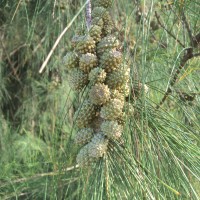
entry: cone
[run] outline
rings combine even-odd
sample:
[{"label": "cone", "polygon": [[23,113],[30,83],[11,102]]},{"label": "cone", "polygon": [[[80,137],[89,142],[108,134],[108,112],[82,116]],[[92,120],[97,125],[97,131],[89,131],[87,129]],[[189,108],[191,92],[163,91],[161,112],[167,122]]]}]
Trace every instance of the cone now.
[{"label": "cone", "polygon": [[129,81],[129,78],[130,68],[125,65],[126,66],[122,66],[117,70],[116,70],[109,74],[108,75],[106,78],[106,83],[109,87],[111,89],[121,89],[119,90],[123,89],[124,85]]},{"label": "cone", "polygon": [[97,159],[101,157],[103,157],[103,156],[106,152],[107,151],[108,141],[105,137],[100,131],[99,133],[95,134],[90,143],[88,143],[88,154],[91,159]]},{"label": "cone", "polygon": [[119,139],[121,137],[122,131],[122,126],[117,123],[119,122],[115,121],[106,121],[104,122],[103,122],[101,126],[101,130],[108,138],[113,139]]},{"label": "cone", "polygon": [[121,115],[123,106],[123,102],[122,102],[118,99],[111,99],[107,104],[103,105],[102,109],[101,107],[100,115],[101,117],[107,120],[114,120],[116,119]]},{"label": "cone", "polygon": [[105,70],[99,67],[95,67],[97,68],[92,69],[89,74],[89,79],[93,84],[98,83],[102,83],[104,82],[106,78],[106,74]]},{"label": "cone", "polygon": [[79,64],[79,68],[86,73],[89,73],[92,68],[96,67],[97,63],[97,56],[93,54],[89,53],[85,54],[83,54],[80,58]]},{"label": "cone", "polygon": [[103,53],[103,54],[100,58],[100,66],[104,69],[105,69],[106,72],[111,72],[119,68],[122,61],[122,56],[121,52],[114,50],[110,50],[110,51]]},{"label": "cone", "polygon": [[104,84],[98,83],[94,85],[91,89],[89,93],[89,98],[92,103],[96,105],[101,105],[106,103],[110,98],[110,92],[108,86]]},{"label": "cone", "polygon": [[114,50],[119,47],[120,43],[119,42],[116,38],[115,36],[110,35],[108,36],[107,36],[103,38],[102,39],[97,45],[97,51],[98,55],[102,55],[104,52],[109,51],[112,49]]},{"label": "cone", "polygon": [[89,100],[85,100],[87,101],[84,101],[82,105],[80,105],[80,106],[76,112],[75,112],[74,116],[74,120],[75,124],[78,128],[82,128],[89,127],[89,126],[91,122],[95,116],[95,107]]},{"label": "cone", "polygon": [[78,55],[74,52],[68,52],[63,58],[63,63],[66,67],[69,71],[70,69],[78,67],[79,60]]},{"label": "cone", "polygon": [[101,40],[102,28],[101,27],[97,25],[94,25],[90,27],[92,28],[89,30],[90,37],[91,36],[95,42],[99,42]]},{"label": "cone", "polygon": [[75,48],[75,49],[79,54],[94,53],[95,51],[95,42],[91,36],[87,35],[77,36],[77,35],[72,38],[72,43]]},{"label": "cone", "polygon": [[83,87],[87,85],[88,81],[88,75],[84,73],[80,70],[76,68],[75,68],[71,70],[70,71],[68,75],[68,81],[70,86],[72,90],[77,91],[79,91],[83,89]]},{"label": "cone", "polygon": [[93,129],[91,128],[82,128],[84,129],[80,129],[76,134],[76,136],[74,140],[75,143],[80,145],[81,144],[83,145],[89,142],[91,139],[93,135]]},{"label": "cone", "polygon": [[101,7],[101,6],[105,8],[110,8],[112,4],[112,1],[114,0],[94,0],[94,6],[97,7]]}]

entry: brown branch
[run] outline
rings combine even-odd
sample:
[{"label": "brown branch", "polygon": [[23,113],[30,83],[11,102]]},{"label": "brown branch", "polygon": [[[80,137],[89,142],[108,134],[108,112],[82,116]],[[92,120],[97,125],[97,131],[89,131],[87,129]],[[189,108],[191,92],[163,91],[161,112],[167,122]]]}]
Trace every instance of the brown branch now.
[{"label": "brown branch", "polygon": [[184,67],[186,65],[187,61],[195,57],[200,56],[200,53],[193,54],[193,48],[188,48],[187,50],[186,48],[186,52],[185,54],[182,58],[180,62],[180,64],[177,70],[176,70],[174,75],[170,82],[168,87],[162,99],[158,105],[157,104],[156,108],[159,109],[165,101],[168,96],[172,93],[172,89],[170,89],[174,86],[181,71]]},{"label": "brown branch", "polygon": [[199,33],[193,37],[193,47],[198,47],[199,44],[200,46],[200,33]]},{"label": "brown branch", "polygon": [[184,44],[175,36],[164,26],[160,20],[160,17],[156,11],[155,12],[155,16],[159,25],[174,39],[176,41],[184,48],[185,48]]}]

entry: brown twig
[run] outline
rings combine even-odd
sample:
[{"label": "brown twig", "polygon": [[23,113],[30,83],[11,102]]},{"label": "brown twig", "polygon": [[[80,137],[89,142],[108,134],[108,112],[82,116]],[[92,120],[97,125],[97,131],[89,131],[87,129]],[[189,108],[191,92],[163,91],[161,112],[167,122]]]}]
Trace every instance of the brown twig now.
[{"label": "brown twig", "polygon": [[6,49],[4,45],[3,40],[4,39],[0,38],[1,42],[2,49],[3,49],[6,55],[7,59],[8,62],[12,70],[12,72],[17,80],[20,81],[18,74],[17,75],[18,68],[15,68],[15,63],[12,62],[10,58],[9,54]]},{"label": "brown twig", "polygon": [[189,48],[185,50],[187,51],[186,52],[185,54],[182,58],[180,62],[180,64],[177,70],[176,70],[174,75],[170,82],[168,87],[162,99],[159,104],[158,104],[156,108],[158,109],[165,101],[168,96],[172,93],[172,89],[170,89],[174,86],[181,71],[183,69],[189,59],[190,60],[192,58],[199,56],[200,56],[200,53],[194,54],[193,53],[193,48]]},{"label": "brown twig", "polygon": [[160,17],[156,11],[155,12],[155,16],[158,22],[158,23],[170,36],[176,41],[184,48],[185,48],[184,44],[175,36],[161,23],[160,18]]}]

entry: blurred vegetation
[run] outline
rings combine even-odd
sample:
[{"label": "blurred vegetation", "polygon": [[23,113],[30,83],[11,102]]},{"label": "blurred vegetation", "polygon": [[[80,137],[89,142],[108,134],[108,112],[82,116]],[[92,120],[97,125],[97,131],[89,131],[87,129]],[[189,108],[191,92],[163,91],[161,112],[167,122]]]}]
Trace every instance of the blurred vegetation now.
[{"label": "blurred vegetation", "polygon": [[[126,1],[114,0],[111,13],[123,45],[124,55],[130,59],[132,84],[138,79],[149,87],[149,92],[147,96],[143,94],[141,99],[133,103],[136,113],[136,117],[126,122],[126,129],[124,135],[124,148],[114,143],[108,154],[93,166],[87,169],[72,168],[77,164],[75,160],[78,149],[73,142],[73,114],[80,101],[81,95],[71,92],[67,82],[67,72],[62,63],[62,58],[71,47],[70,41],[78,25],[85,22],[85,12],[81,13],[59,43],[43,73],[39,75],[38,71],[59,35],[80,9],[85,2],[80,0],[51,0],[47,1],[39,0],[1,0],[0,5],[0,163],[0,199],[124,199],[198,199],[200,195],[199,179],[200,175],[200,74],[200,46],[195,38],[200,32],[200,4],[196,1],[185,0],[167,1]],[[193,38],[193,54],[198,54],[186,62],[164,103],[156,109],[164,95],[183,58],[187,48],[191,47],[191,38],[187,28],[188,22]],[[159,18],[164,28],[157,22]],[[183,14],[187,17],[184,21]]]}]

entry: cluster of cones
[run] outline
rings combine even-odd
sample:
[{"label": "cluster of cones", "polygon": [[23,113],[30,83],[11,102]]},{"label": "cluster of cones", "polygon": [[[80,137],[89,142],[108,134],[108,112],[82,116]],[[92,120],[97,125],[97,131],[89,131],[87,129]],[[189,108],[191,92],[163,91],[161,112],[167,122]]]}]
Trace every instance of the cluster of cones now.
[{"label": "cluster of cones", "polygon": [[122,135],[124,120],[127,115],[127,105],[129,108],[129,114],[133,111],[133,107],[124,100],[129,94],[129,80],[130,68],[125,61],[121,52],[120,51],[120,43],[113,31],[114,26],[109,11],[113,0],[94,0],[92,7],[92,24],[89,31],[83,27],[79,27],[75,35],[72,39],[73,51],[67,53],[63,60],[69,72],[68,75],[68,81],[73,91],[81,91],[86,87],[87,94],[84,100],[76,111],[74,117],[74,123],[79,130],[75,137],[75,143],[82,146],[78,154],[76,159],[79,166],[86,166],[102,157],[108,149],[109,141],[114,140],[119,140]]}]

